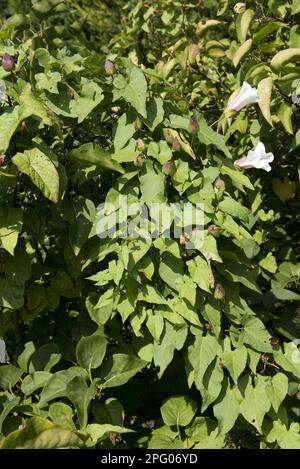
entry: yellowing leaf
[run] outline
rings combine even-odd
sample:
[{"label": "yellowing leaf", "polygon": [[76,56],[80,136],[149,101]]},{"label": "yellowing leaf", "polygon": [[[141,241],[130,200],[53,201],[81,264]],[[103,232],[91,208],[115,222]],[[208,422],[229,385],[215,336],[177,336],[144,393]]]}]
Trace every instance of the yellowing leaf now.
[{"label": "yellowing leaf", "polygon": [[253,10],[252,9],[248,9],[245,11],[240,15],[239,16],[237,20],[237,35],[240,42],[241,43],[245,43],[246,39],[250,25],[255,14]]},{"label": "yellowing leaf", "polygon": [[210,19],[203,23],[202,21],[199,22],[197,26],[197,32],[199,35],[200,36],[205,33],[208,29],[212,28],[221,24],[223,24],[223,22],[218,20]]},{"label": "yellowing leaf", "polygon": [[246,41],[238,48],[233,57],[232,60],[234,67],[237,67],[241,60],[250,50],[252,46],[252,39],[249,39]]},{"label": "yellowing leaf", "polygon": [[270,64],[273,69],[277,71],[280,71],[287,63],[292,62],[298,59],[300,59],[300,48],[290,48],[278,52],[273,58]]},{"label": "yellowing leaf", "polygon": [[270,105],[272,89],[273,82],[272,77],[268,77],[261,80],[258,84],[257,89],[257,93],[260,98],[260,100],[258,104],[264,117],[271,126],[273,126],[271,114],[270,109]]},{"label": "yellowing leaf", "polygon": [[296,189],[296,184],[294,181],[290,181],[288,178],[284,178],[283,182],[278,179],[278,178],[274,178],[272,182],[272,187],[273,191],[281,201],[281,202],[285,203],[295,197]]},{"label": "yellowing leaf", "polygon": [[48,420],[42,417],[33,417],[29,421],[24,429],[14,431],[7,436],[0,444],[1,449],[49,449],[73,447],[78,447],[83,445],[83,441],[87,439],[85,435],[78,432],[74,432],[54,424]]},{"label": "yellowing leaf", "polygon": [[88,447],[89,446],[93,446],[99,441],[106,439],[110,433],[119,433],[117,434],[128,433],[132,432],[134,431],[118,425],[106,424],[101,424],[93,423],[88,425],[87,425],[85,429],[85,433],[89,435],[91,442],[87,442]]},{"label": "yellowing leaf", "polygon": [[291,121],[292,112],[292,108],[287,103],[283,102],[282,102],[277,113],[279,120],[282,124],[287,133],[292,134],[293,134],[292,119]]},{"label": "yellowing leaf", "polygon": [[55,203],[58,202],[59,196],[59,176],[56,168],[50,158],[37,148],[34,148],[30,150],[26,150],[22,153],[17,153],[12,159],[13,163],[18,167],[19,171],[29,176],[32,181],[48,199]]}]

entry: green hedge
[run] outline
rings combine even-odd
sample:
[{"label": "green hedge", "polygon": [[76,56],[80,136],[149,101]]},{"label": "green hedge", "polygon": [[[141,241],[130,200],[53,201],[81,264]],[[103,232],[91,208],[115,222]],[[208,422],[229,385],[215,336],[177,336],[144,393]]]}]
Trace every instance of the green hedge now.
[{"label": "green hedge", "polygon": [[[0,270],[0,448],[109,448],[299,448],[300,379],[299,356],[299,179],[299,62],[300,56],[299,1],[247,1],[243,3],[160,0],[129,2],[105,2],[34,0],[28,12],[17,2],[9,3],[13,16],[4,21],[0,34],[0,53],[2,57],[0,112]],[[122,214],[125,197],[130,207],[125,226],[138,228],[140,207],[163,207],[160,219],[153,211],[142,226],[139,237],[124,233],[122,224],[114,237],[104,237],[110,219]],[[202,206],[203,225],[199,231],[185,228],[179,237],[164,232],[180,223],[168,216],[171,203],[186,210]],[[159,236],[144,236],[152,221]],[[99,209],[106,202],[106,212]]]}]

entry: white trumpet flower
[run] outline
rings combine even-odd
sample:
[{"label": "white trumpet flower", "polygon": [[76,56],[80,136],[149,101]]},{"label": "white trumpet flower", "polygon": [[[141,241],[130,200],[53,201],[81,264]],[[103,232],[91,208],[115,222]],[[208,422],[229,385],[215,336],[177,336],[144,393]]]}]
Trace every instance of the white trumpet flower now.
[{"label": "white trumpet flower", "polygon": [[248,169],[252,168],[263,169],[268,172],[272,170],[270,164],[274,159],[274,155],[270,152],[266,153],[265,147],[263,143],[259,142],[255,149],[249,151],[247,156],[235,161],[235,166],[242,169]]},{"label": "white trumpet flower", "polygon": [[238,93],[236,94],[234,93],[231,98],[230,98],[228,103],[227,108],[229,111],[235,111],[237,112],[245,106],[255,103],[259,102],[260,101],[260,97],[258,96],[256,88],[251,87],[251,85],[245,81],[244,80],[242,87]]}]

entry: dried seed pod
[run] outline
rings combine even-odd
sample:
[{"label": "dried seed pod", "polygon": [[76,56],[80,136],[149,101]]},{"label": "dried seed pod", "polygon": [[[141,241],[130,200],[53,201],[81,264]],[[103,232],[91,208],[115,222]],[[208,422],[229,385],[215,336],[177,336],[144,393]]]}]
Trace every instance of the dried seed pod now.
[{"label": "dried seed pod", "polygon": [[139,138],[140,139],[137,139],[136,143],[136,147],[138,151],[144,151],[146,147],[145,143],[143,139]]},{"label": "dried seed pod", "polygon": [[106,75],[110,76],[114,75],[115,71],[116,71],[115,66],[115,64],[109,59],[108,58],[105,62],[104,67]]},{"label": "dried seed pod", "polygon": [[172,149],[175,151],[180,151],[181,149],[181,144],[178,138],[176,137],[174,137],[172,141]]},{"label": "dried seed pod", "polygon": [[260,361],[265,364],[267,363],[270,357],[266,354],[262,354],[260,358]]},{"label": "dried seed pod", "polygon": [[208,233],[213,235],[217,237],[220,233],[222,230],[222,228],[214,224],[213,224],[208,227]]},{"label": "dried seed pod", "polygon": [[214,183],[214,188],[218,191],[226,190],[225,189],[225,184],[223,180],[219,177],[217,177]]},{"label": "dried seed pod", "polygon": [[145,425],[146,427],[152,430],[153,429],[155,428],[155,419],[151,419],[147,421],[146,420]]},{"label": "dried seed pod", "polygon": [[21,129],[22,133],[29,132],[29,129],[26,121],[22,121],[21,124]]},{"label": "dried seed pod", "polygon": [[191,117],[189,121],[188,127],[188,131],[192,134],[196,134],[197,133],[199,129],[199,125],[197,119],[195,117]]},{"label": "dried seed pod", "polygon": [[6,155],[4,154],[0,154],[0,166],[1,166],[5,165],[6,157]]},{"label": "dried seed pod", "polygon": [[185,232],[181,234],[179,239],[179,243],[182,245],[184,245],[190,240],[190,236],[186,233]]},{"label": "dried seed pod", "polygon": [[272,336],[270,339],[270,343],[272,347],[273,348],[277,348],[279,345],[280,341],[278,337]]},{"label": "dried seed pod", "polygon": [[5,53],[2,58],[2,66],[5,71],[9,72],[13,70],[14,70],[15,66],[15,60],[10,54],[6,53]]},{"label": "dried seed pod", "polygon": [[194,43],[191,43],[188,47],[188,57],[191,64],[193,64],[195,63],[197,58],[199,54],[199,49],[198,44]]},{"label": "dried seed pod", "polygon": [[138,154],[135,158],[134,160],[134,164],[137,168],[141,168],[143,164],[144,159],[142,154]]},{"label": "dried seed pod", "polygon": [[218,283],[215,288],[214,294],[214,298],[218,300],[222,300],[223,299],[225,295],[225,291],[223,287],[220,283]]},{"label": "dried seed pod", "polygon": [[170,160],[166,162],[162,165],[162,172],[167,175],[169,175],[173,173],[175,166],[173,161]]}]

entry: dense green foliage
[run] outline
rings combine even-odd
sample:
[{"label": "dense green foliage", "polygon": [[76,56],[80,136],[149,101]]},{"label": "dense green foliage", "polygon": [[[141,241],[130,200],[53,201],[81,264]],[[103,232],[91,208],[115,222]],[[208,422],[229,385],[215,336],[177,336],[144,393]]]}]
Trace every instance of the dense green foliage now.
[{"label": "dense green foliage", "polygon": [[[300,0],[235,2],[156,0],[141,1],[33,0],[27,11],[18,0],[7,2],[0,33],[1,79],[0,114],[0,347],[6,346],[6,363],[0,366],[0,448],[118,447],[179,448],[300,448],[300,353],[296,347],[299,341],[300,217],[299,190],[300,104],[299,80],[300,76]],[[186,249],[187,238],[98,237],[100,215],[96,207],[107,201],[120,211],[120,196],[126,196],[131,203],[198,203],[204,206],[204,242],[192,249]],[[234,162],[243,158],[261,141],[274,156],[271,171],[238,168]],[[245,82],[256,88],[261,101],[230,112],[227,101]]]}]

